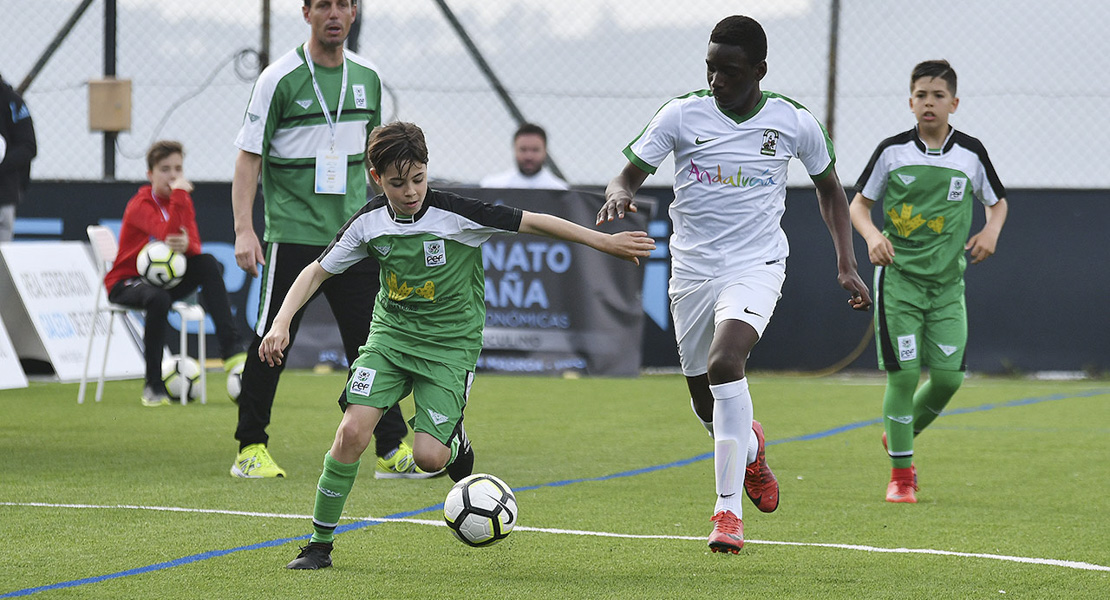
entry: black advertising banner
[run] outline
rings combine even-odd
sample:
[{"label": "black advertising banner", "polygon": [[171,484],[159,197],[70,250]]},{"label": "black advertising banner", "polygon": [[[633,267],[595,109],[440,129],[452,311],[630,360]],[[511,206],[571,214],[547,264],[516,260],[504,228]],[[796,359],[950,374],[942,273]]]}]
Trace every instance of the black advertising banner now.
[{"label": "black advertising banner", "polygon": [[[1088,265],[1110,263],[1110,246],[1091,246],[1102,224],[1110,220],[1110,207],[1105,190],[1055,190],[1008,190],[1010,203],[1023,208],[1007,217],[1007,231],[1023,243],[1009,244],[983,268],[967,270],[968,308],[976,342],[968,347],[969,370],[992,373],[1045,370],[1103,372],[1110,370],[1110,339],[1105,311],[1064,310],[1051,312],[1029,321],[1023,304],[1010,301],[1015,297],[1036,296],[1043,288],[1066,289],[1073,306],[1096,307],[1106,304],[1106,279],[1090,277]],[[506,303],[518,301],[514,278],[496,277],[498,319],[508,318],[513,334],[544,333],[531,339],[493,337],[504,326],[491,323],[489,341],[499,347],[482,357],[511,372],[631,374],[628,366],[638,358],[641,368],[674,370],[679,364],[667,297],[670,188],[642,188],[636,197],[642,212],[651,200],[655,211],[633,215],[622,226],[648,230],[658,248],[640,268],[574,244],[571,265],[566,273],[539,273],[551,305],[540,311],[537,297],[528,297],[532,263],[516,263],[535,259],[526,246],[504,259],[519,279],[519,303],[527,307],[514,313],[501,303],[503,284]],[[858,353],[861,336],[869,343],[871,314],[845,309],[843,290],[836,284],[836,268],[828,231],[817,210],[812,189],[789,188],[783,226],[790,239],[789,273],[773,320],[749,361],[750,369],[823,370],[853,354],[849,370],[875,370],[874,344]],[[87,241],[85,226],[99,223],[118,230],[126,202],[143,182],[34,181],[19,208],[15,226],[15,241]],[[236,267],[229,182],[195,182],[194,200],[204,252],[212,254],[224,266],[224,282],[237,320],[246,332],[256,327],[260,283]],[[295,369],[321,365],[346,369],[337,327],[324,299],[311,301],[287,363]],[[561,215],[591,228],[602,197],[592,193],[489,190],[439,186],[463,195]],[[550,331],[556,330],[570,348],[586,347],[589,353],[557,351],[550,354],[586,368],[526,371],[546,364]],[[582,339],[608,330],[598,314],[642,320],[642,330],[631,327]],[[865,245],[856,237],[854,246],[864,282],[872,281]],[[535,327],[555,313],[575,320],[566,327]],[[543,254],[541,264],[563,269],[561,249]],[[594,354],[594,345],[618,344],[625,354],[616,360],[604,348]],[[263,232],[261,195],[254,208],[256,232]],[[1061,264],[1060,255],[1092,255],[1090,260]],[[627,289],[622,274],[627,270],[644,281]],[[211,322],[207,327],[210,356],[218,345]],[[524,236],[507,236],[508,241],[554,241]],[[973,231],[982,227],[982,213],[977,211]],[[52,372],[49,363],[42,363],[35,372]],[[1037,278],[1014,277],[1030,271],[1039,274]],[[633,312],[623,310],[638,300],[642,302]],[[521,350],[505,345],[530,345]]]},{"label": "black advertising banner", "polygon": [[[623,261],[582,245],[531,235],[496,235],[482,246],[486,281],[486,321],[483,351],[478,362],[478,371],[541,374],[580,374],[635,377],[640,371],[644,312],[642,306],[643,266]],[[600,195],[574,191],[464,189],[451,191],[492,203],[512,206],[528,211],[549,213],[592,229],[603,200]],[[610,232],[633,229],[646,231],[648,218],[643,214],[629,213],[623,221],[601,225],[600,230]]]}]

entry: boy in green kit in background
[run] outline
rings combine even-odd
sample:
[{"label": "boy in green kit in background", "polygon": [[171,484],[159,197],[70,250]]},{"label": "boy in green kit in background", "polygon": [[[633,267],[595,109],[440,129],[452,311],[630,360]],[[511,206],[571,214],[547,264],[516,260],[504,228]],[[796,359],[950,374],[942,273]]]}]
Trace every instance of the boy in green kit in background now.
[{"label": "boy in green kit in background", "polygon": [[[942,411],[962,383],[966,369],[967,320],[964,291],[965,251],[970,251],[973,265],[993,255],[1008,211],[1004,188],[980,141],[949,126],[949,116],[958,109],[957,75],[946,60],[931,60],[916,65],[912,72],[909,105],[916,118],[917,127],[881,141],[856,184],[858,192],[849,206],[853,225],[867,243],[869,258],[875,266],[875,330],[879,367],[888,373],[883,405],[884,427],[882,441],[892,461],[892,474],[885,499],[889,502],[916,503],[917,480],[913,449],[915,436],[925,429]],[[970,237],[974,198],[985,206],[986,224],[981,231]],[[881,232],[871,221],[871,210],[876,201],[882,202],[883,224]],[[923,365],[929,367],[929,379],[917,389]]]}]

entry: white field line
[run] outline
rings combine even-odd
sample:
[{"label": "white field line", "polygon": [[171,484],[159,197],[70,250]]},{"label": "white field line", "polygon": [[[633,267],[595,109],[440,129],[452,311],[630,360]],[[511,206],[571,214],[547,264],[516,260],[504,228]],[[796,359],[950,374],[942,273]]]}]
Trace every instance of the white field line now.
[{"label": "white field line", "polygon": [[[1110,566],[1100,565],[1077,561],[949,551],[930,549],[900,548],[883,548],[865,545],[826,543],[777,541],[746,539],[744,544],[758,544],[828,548],[878,553],[939,555],[966,558],[978,558],[1020,563],[1055,566],[1092,571],[1110,571]],[[87,509],[113,509],[192,513],[286,519],[311,520],[311,515],[189,508],[130,505],[109,505],[0,502],[0,506]],[[633,539],[658,539],[692,541],[704,541],[705,537],[668,535],[623,534],[619,533],[518,526],[515,530],[543,533]],[[347,521],[394,523],[407,523],[431,526],[446,526],[442,520],[415,519],[409,518],[341,517]]]}]

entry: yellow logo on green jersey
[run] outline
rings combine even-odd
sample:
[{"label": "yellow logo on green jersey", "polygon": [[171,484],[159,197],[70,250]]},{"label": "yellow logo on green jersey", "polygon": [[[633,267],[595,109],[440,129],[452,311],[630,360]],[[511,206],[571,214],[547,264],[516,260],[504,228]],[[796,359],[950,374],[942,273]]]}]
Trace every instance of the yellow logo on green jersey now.
[{"label": "yellow logo on green jersey", "polygon": [[430,280],[425,282],[422,286],[415,288],[404,282],[398,282],[396,274],[391,271],[386,278],[386,282],[388,290],[388,295],[391,300],[398,301],[404,300],[412,296],[413,293],[428,300],[435,301],[435,286],[434,282]]},{"label": "yellow logo on green jersey", "polygon": [[920,214],[913,216],[913,206],[903,203],[901,210],[901,215],[892,209],[887,213],[892,223],[902,237],[908,237],[911,233],[927,222]]},{"label": "yellow logo on green jersey", "polygon": [[408,298],[412,293],[412,287],[402,282],[398,285],[396,273],[390,272],[386,279],[386,281],[388,288],[388,295],[391,300],[399,301]]},{"label": "yellow logo on green jersey", "polygon": [[945,221],[945,217],[941,215],[927,222],[927,226],[938,234],[942,232],[944,225]]},{"label": "yellow logo on green jersey", "polygon": [[422,286],[414,289],[416,294],[426,299],[434,301],[435,291],[435,283],[429,280]]}]

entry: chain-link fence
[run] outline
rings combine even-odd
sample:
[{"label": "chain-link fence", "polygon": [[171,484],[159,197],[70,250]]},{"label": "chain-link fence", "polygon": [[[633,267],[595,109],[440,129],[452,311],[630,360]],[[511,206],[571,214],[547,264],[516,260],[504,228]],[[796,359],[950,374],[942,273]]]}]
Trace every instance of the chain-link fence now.
[{"label": "chain-link fence", "polygon": [[[832,122],[842,180],[853,183],[879,140],[914,125],[907,104],[910,68],[922,59],[947,58],[959,72],[961,104],[953,125],[983,140],[1008,187],[1049,188],[1110,188],[1108,160],[1110,80],[1103,75],[1110,49],[1110,4],[1094,0],[975,2],[943,0],[925,4],[871,0],[731,0],[564,0],[555,4],[514,0],[362,0],[358,51],[378,65],[387,89],[384,117],[418,122],[429,136],[432,178],[468,184],[511,165],[510,138],[517,122],[461,38],[467,35],[524,117],[548,129],[550,154],[570,183],[579,186],[603,186],[624,164],[620,152],[667,99],[705,86],[704,60],[709,31],[721,17],[742,12],[760,19],[769,35],[769,72],[762,86],[800,101],[822,120]],[[143,180],[145,148],[156,138],[177,138],[187,146],[187,171],[194,180],[230,181],[236,151],[233,144],[258,69],[263,0],[117,0],[117,77],[132,80],[132,129],[117,136],[115,177]],[[94,0],[24,93],[38,128],[39,152],[31,173],[35,179],[100,179],[103,172],[103,137],[88,129],[88,82],[104,75],[105,0]],[[22,81],[84,0],[0,0],[0,74],[16,86]],[[308,38],[299,0],[271,0],[271,61]],[[832,23],[837,21],[835,77],[829,77]],[[648,181],[648,185],[670,185],[669,165]],[[835,114],[830,116],[829,83],[835,80]],[[803,169],[797,168],[790,183],[807,185]]]}]

